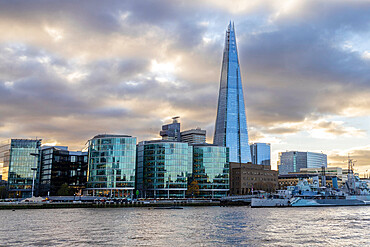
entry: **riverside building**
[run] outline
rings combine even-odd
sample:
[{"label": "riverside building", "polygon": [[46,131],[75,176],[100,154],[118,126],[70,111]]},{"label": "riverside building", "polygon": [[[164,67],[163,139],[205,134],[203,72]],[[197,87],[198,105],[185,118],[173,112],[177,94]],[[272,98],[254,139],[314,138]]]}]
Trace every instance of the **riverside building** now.
[{"label": "riverside building", "polygon": [[271,167],[267,165],[246,164],[236,163],[230,163],[230,193],[233,195],[240,195],[251,194],[253,191],[260,190],[271,192],[275,191],[278,187],[278,172],[274,170],[271,170]]},{"label": "riverside building", "polygon": [[41,150],[40,177],[39,182],[39,195],[43,196],[50,195],[58,195],[58,191],[62,186],[63,184],[67,184],[71,190],[71,194],[81,194],[82,190],[86,188],[88,166],[87,157],[88,153],[79,151],[69,151],[67,146],[43,146]]},{"label": "riverside building", "polygon": [[2,179],[6,181],[9,197],[16,198],[26,198],[37,194],[32,192],[33,188],[36,193],[37,178],[36,177],[39,166],[39,158],[41,142],[41,139],[11,139],[0,144],[0,162],[3,166]]},{"label": "riverside building", "polygon": [[165,140],[155,140],[151,141],[143,141],[138,144],[137,167],[137,188],[139,191],[139,196],[145,198],[185,198],[189,179],[192,177],[192,147],[187,143]]},{"label": "riverside building", "polygon": [[125,135],[105,135],[98,135],[89,140],[88,155],[88,165],[89,169],[87,187],[86,191],[88,195],[113,197],[118,198],[133,197],[135,187],[136,151],[136,137]]},{"label": "riverside building", "polygon": [[198,182],[199,189],[199,193],[196,197],[205,198],[219,198],[228,195],[229,191],[229,153],[227,147],[218,146],[211,144],[193,144],[193,179]]},{"label": "riverside building", "polygon": [[215,131],[213,143],[219,146],[224,146],[229,147],[229,156],[230,162],[244,163],[251,162],[251,155],[250,148],[248,144],[248,134],[245,109],[243,91],[241,79],[241,75],[238,57],[234,25],[230,23],[226,32],[225,43],[221,73],[220,85],[218,102],[217,115],[215,127]]}]

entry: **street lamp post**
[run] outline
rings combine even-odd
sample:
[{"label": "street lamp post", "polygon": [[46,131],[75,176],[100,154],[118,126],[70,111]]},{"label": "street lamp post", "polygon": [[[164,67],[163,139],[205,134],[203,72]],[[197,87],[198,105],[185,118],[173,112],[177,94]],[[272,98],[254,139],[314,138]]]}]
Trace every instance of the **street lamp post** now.
[{"label": "street lamp post", "polygon": [[32,188],[32,197],[34,196],[34,192],[35,176],[35,171],[37,170],[36,161],[39,154],[37,153],[30,153],[30,155],[35,157],[34,163],[34,167],[31,168],[31,169],[33,172]]}]

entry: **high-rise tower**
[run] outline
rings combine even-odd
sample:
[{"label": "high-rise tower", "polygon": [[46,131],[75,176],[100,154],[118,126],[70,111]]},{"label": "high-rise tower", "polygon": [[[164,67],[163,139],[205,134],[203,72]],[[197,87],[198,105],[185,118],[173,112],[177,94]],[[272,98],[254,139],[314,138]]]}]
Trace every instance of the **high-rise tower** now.
[{"label": "high-rise tower", "polygon": [[230,23],[226,32],[226,33],[221,74],[219,95],[214,140],[214,144],[229,147],[229,158],[230,162],[246,163],[251,161],[251,157],[250,148],[248,142],[248,134],[245,109],[240,69],[237,50],[234,25]]}]

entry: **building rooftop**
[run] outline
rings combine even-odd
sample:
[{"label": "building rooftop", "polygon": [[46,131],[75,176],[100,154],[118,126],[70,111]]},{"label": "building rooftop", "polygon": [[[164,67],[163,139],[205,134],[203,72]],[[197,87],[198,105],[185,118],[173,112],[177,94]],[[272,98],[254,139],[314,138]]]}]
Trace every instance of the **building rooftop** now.
[{"label": "building rooftop", "polygon": [[129,135],[124,135],[108,134],[100,134],[95,136],[94,135],[93,139],[102,138],[108,138],[112,137],[112,138],[127,137],[133,137]]},{"label": "building rooftop", "polygon": [[184,143],[189,144],[185,142],[181,142],[174,140],[167,140],[159,139],[157,140],[142,141],[139,143],[146,144],[161,143]]},{"label": "building rooftop", "polygon": [[56,149],[68,151],[68,146],[53,146],[45,145],[47,146],[42,146],[41,149],[43,150],[52,148],[56,148]]},{"label": "building rooftop", "polygon": [[[283,175],[279,175],[278,178],[281,179],[298,178],[306,178],[319,176],[320,178],[320,174],[285,174]],[[326,175],[327,180],[328,179],[330,179],[337,176]]]},{"label": "building rooftop", "polygon": [[220,146],[215,144],[205,143],[193,143],[195,144],[191,144],[189,145],[196,146],[214,146],[219,147],[223,147],[225,146]]},{"label": "building rooftop", "polygon": [[181,135],[192,134],[196,133],[197,134],[204,134],[204,135],[206,134],[206,130],[203,130],[199,128],[195,129],[186,130],[181,132]]}]

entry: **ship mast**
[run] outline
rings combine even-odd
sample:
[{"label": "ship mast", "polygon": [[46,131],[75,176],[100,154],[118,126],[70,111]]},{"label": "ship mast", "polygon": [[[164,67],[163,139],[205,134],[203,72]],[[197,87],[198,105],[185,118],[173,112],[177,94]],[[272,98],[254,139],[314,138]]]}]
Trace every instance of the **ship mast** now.
[{"label": "ship mast", "polygon": [[356,161],[350,158],[350,156],[348,153],[348,166],[347,183],[348,189],[350,194],[355,192],[355,188],[354,173],[353,168]]}]

